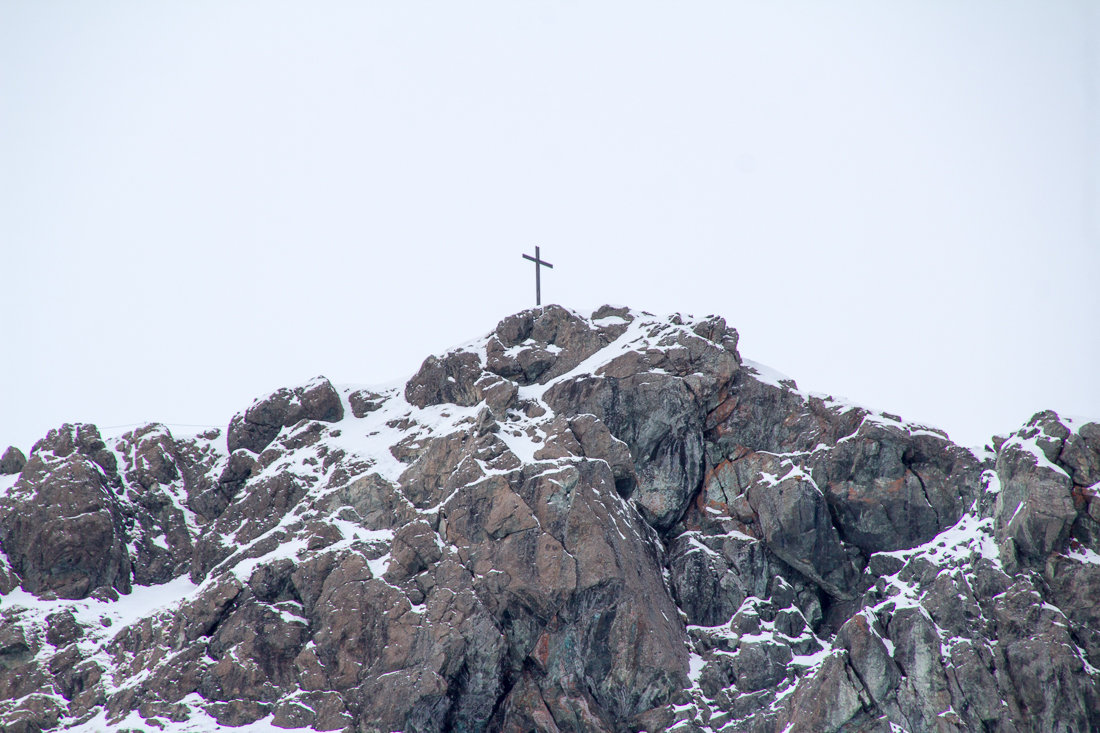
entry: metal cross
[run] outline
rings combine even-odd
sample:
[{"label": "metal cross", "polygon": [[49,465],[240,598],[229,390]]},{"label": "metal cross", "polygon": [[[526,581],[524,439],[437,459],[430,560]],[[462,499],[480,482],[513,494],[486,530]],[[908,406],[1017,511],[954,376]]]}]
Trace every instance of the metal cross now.
[{"label": "metal cross", "polygon": [[541,260],[540,255],[540,248],[536,245],[534,257],[523,253],[523,258],[534,261],[536,269],[536,305],[541,306],[541,289],[540,266],[545,266],[552,269],[553,265],[548,262]]}]

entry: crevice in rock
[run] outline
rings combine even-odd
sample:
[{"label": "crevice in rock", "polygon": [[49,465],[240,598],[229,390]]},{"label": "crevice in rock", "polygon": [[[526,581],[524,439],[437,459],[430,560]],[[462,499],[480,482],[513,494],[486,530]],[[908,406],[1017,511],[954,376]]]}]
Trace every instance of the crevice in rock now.
[{"label": "crevice in rock", "polygon": [[901,662],[895,657],[891,657],[897,667],[902,678],[907,678],[908,674],[905,668]]},{"label": "crevice in rock", "polygon": [[834,503],[830,498],[830,494],[826,492],[821,492],[825,498],[825,505],[828,512],[830,521],[841,542],[846,545],[851,544],[845,532],[844,526],[839,517],[837,508]]},{"label": "crevice in rock", "polygon": [[907,470],[915,476],[919,483],[926,502],[932,510],[935,517],[937,528],[943,525],[939,512],[937,508],[932,502],[928,493],[926,483],[918,472],[911,466],[906,466]]},{"label": "crevice in rock", "polygon": [[[494,542],[499,542],[511,536],[533,531],[544,532],[543,528],[539,526],[533,526],[531,527],[527,527],[505,532],[498,535],[489,535]],[[547,532],[545,533],[549,534],[551,533]]]},{"label": "crevice in rock", "polygon": [[672,534],[676,527],[680,524],[697,500],[705,485],[705,465],[703,465],[700,471],[700,479],[688,499],[683,508],[665,531],[658,534],[666,553],[670,542],[673,538]]},{"label": "crevice in rock", "polygon": [[529,667],[532,671],[536,667],[529,659],[525,659],[520,669],[510,674],[507,666],[502,666],[500,679],[501,691],[494,703],[489,716],[487,720],[490,728],[498,728],[503,722],[504,706],[515,685]]},{"label": "crevice in rock", "polygon": [[459,727],[456,724],[456,716],[460,709],[460,699],[465,691],[470,677],[468,663],[464,660],[458,670],[448,683],[446,695],[448,704],[442,727],[443,730],[454,730]]},{"label": "crevice in rock", "polygon": [[632,477],[628,476],[614,479],[614,482],[616,491],[624,500],[628,500],[636,488],[637,483]]},{"label": "crevice in rock", "polygon": [[860,689],[857,692],[860,698],[861,706],[864,711],[868,713],[876,713],[881,716],[886,716],[878,702],[871,694],[869,686],[852,663],[848,660],[845,664],[845,669],[850,681],[857,683]]},{"label": "crevice in rock", "polygon": [[219,628],[238,607],[238,602],[243,592],[243,588],[242,591],[238,592],[219,612],[203,635],[207,638],[213,637]]},{"label": "crevice in rock", "polygon": [[939,511],[929,496],[926,483],[915,467],[919,454],[915,457],[911,450],[905,450],[901,457],[901,462],[907,472],[911,473],[917,480],[921,488],[922,494],[926,502],[931,509],[936,519],[936,526],[939,527],[943,526],[941,517]]}]

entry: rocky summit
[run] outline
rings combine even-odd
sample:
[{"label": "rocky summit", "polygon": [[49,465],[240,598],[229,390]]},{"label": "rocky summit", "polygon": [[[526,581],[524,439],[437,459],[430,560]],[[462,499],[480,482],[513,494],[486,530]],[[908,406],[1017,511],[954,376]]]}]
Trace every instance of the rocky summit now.
[{"label": "rocky summit", "polygon": [[86,423],[52,429],[28,454],[8,449],[0,460],[0,729],[7,731],[276,731],[826,731],[1097,731],[1100,723],[1100,425],[1045,412],[981,450],[957,446],[943,432],[798,388],[795,382],[740,357],[737,332],[721,318],[661,317],[608,305],[588,314],[551,306],[509,316],[484,338],[427,360],[407,384],[377,389],[334,385],[322,378],[260,398],[218,430],[185,436],[153,423],[112,438]]}]

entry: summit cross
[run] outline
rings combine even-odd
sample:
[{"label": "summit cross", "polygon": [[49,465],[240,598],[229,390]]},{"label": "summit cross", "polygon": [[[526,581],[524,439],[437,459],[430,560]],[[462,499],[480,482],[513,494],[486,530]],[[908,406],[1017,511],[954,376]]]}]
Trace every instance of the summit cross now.
[{"label": "summit cross", "polygon": [[553,265],[546,261],[540,259],[540,248],[536,245],[534,258],[527,254],[523,254],[523,258],[534,261],[536,270],[536,306],[541,306],[541,288],[540,267],[545,266],[552,269]]}]

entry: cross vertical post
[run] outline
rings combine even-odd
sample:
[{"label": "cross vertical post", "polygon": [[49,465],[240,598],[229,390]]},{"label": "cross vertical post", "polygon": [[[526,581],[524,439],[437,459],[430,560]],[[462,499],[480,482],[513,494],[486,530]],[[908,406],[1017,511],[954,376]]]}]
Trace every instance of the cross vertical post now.
[{"label": "cross vertical post", "polygon": [[524,253],[522,257],[535,263],[536,279],[536,306],[541,306],[541,286],[540,267],[545,266],[553,269],[553,265],[547,261],[541,260],[540,253],[540,249],[537,245],[535,248],[535,256],[533,257]]}]

